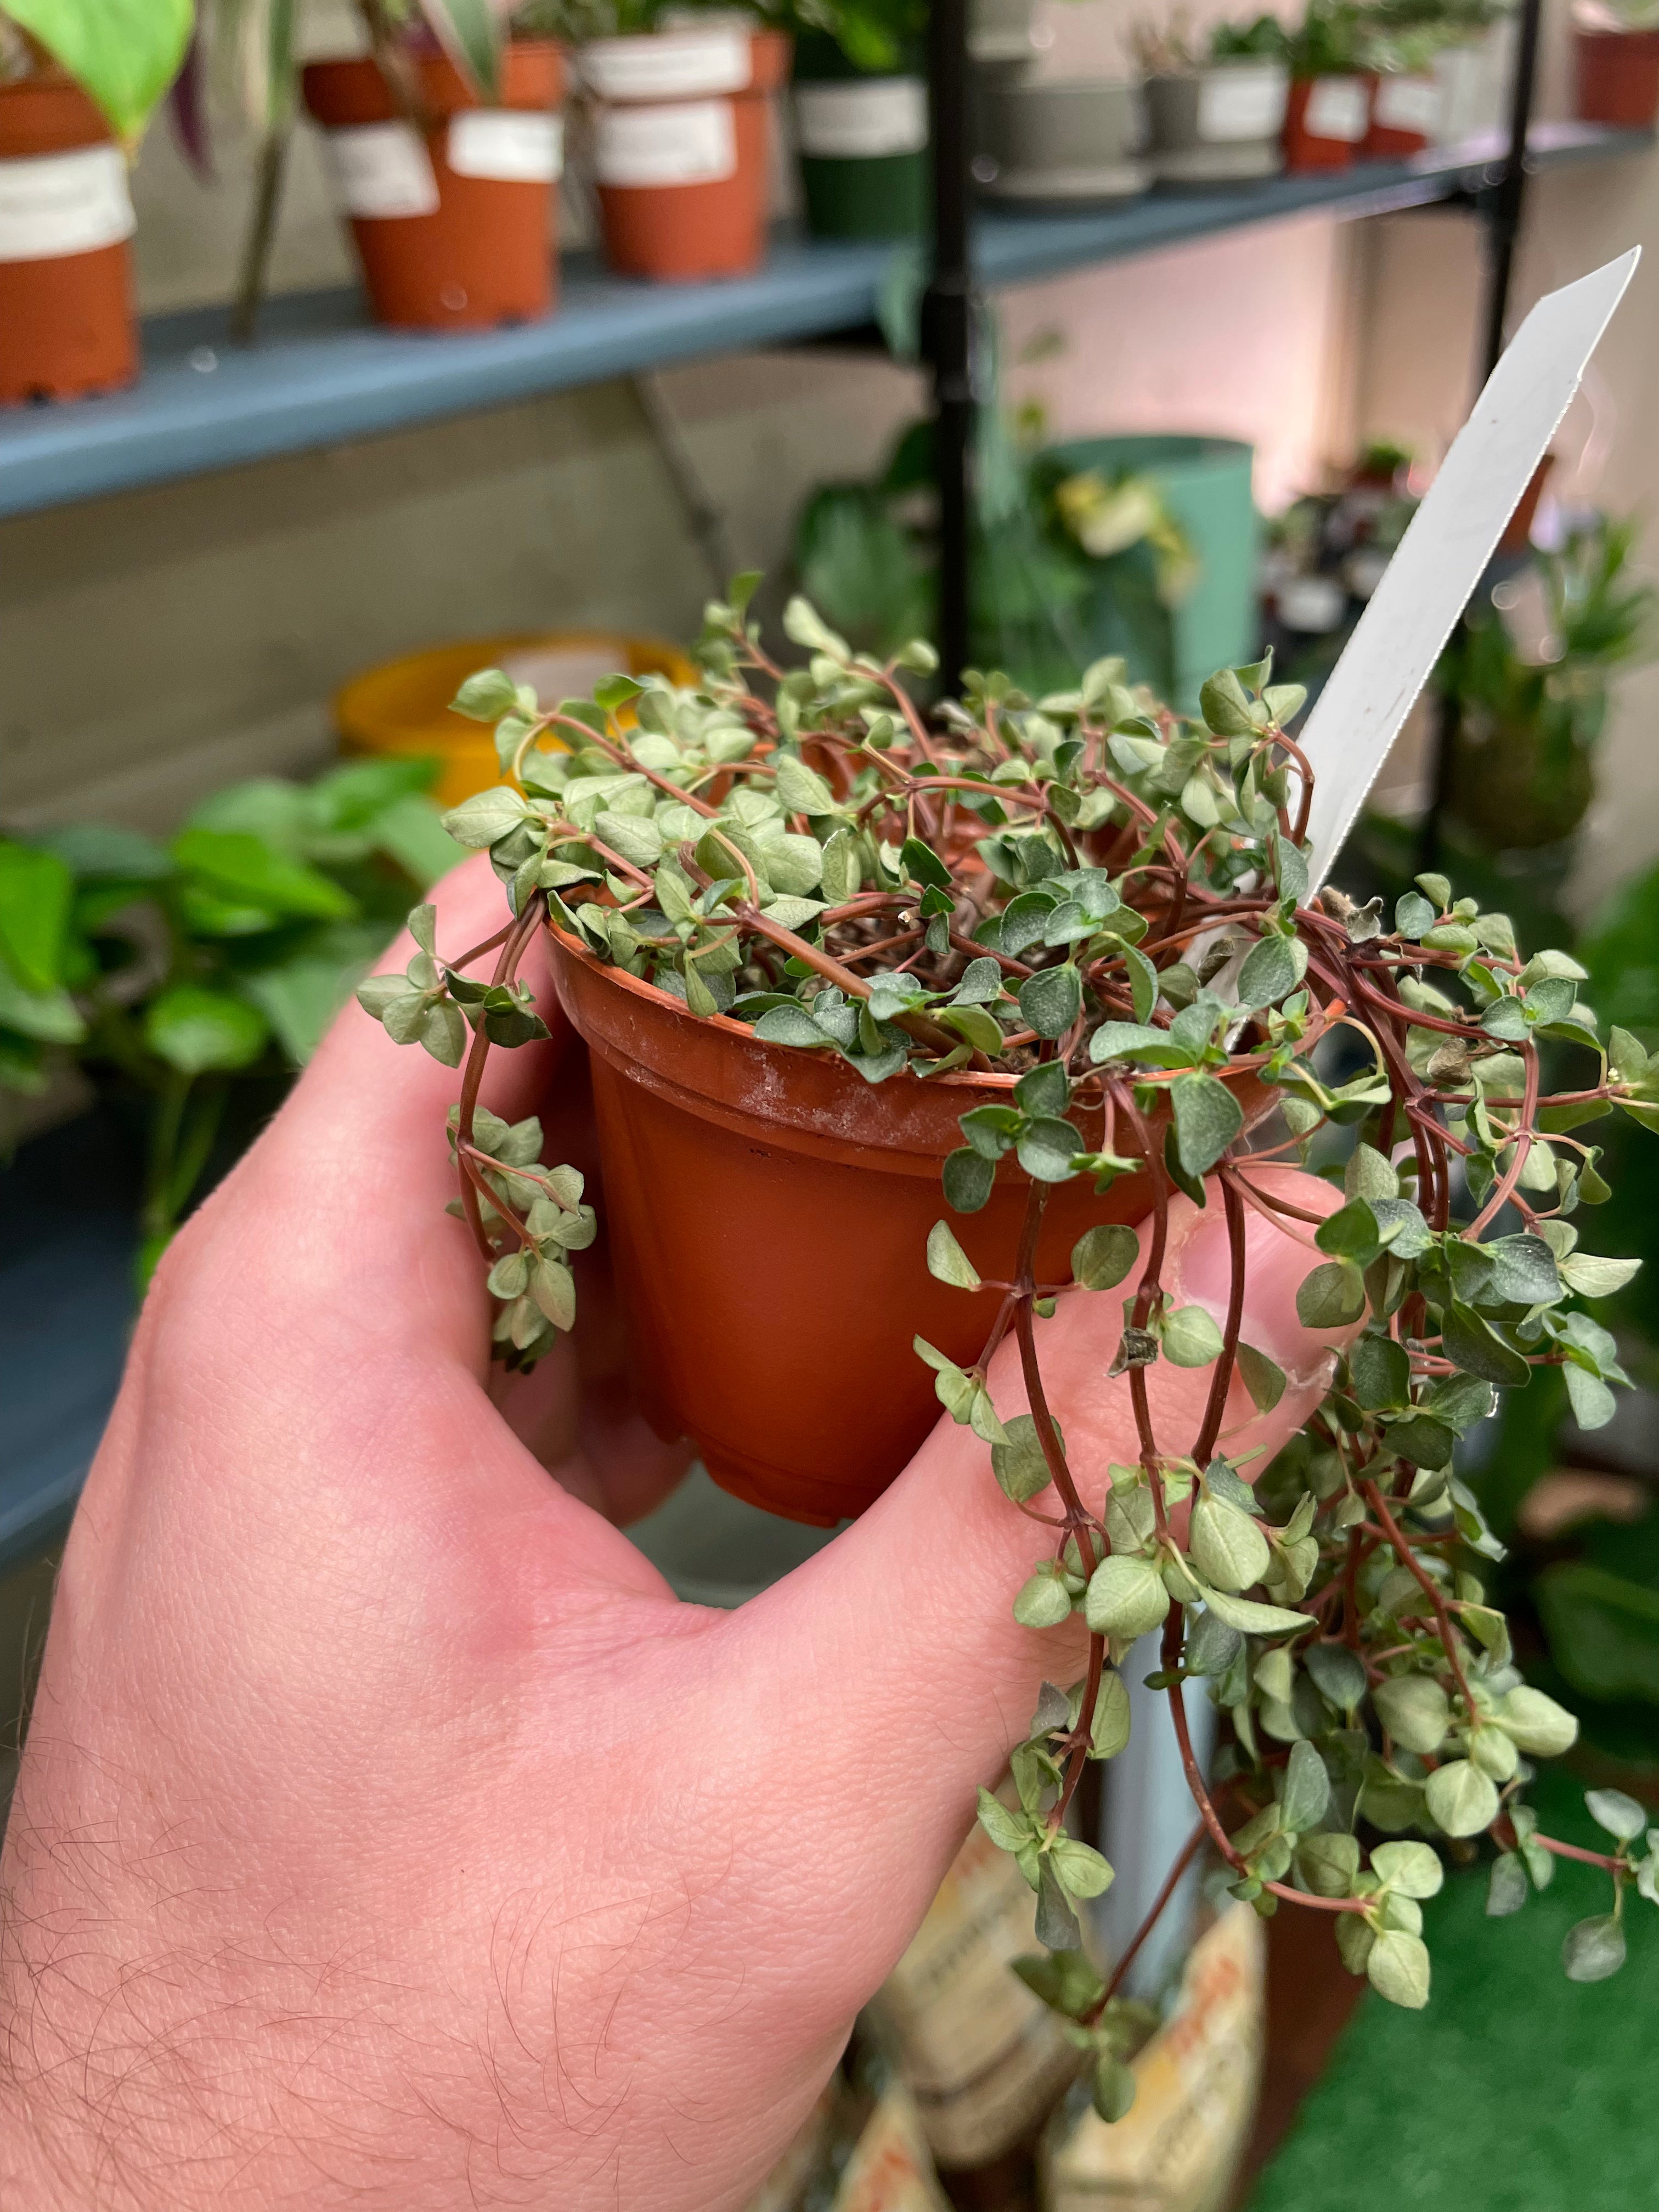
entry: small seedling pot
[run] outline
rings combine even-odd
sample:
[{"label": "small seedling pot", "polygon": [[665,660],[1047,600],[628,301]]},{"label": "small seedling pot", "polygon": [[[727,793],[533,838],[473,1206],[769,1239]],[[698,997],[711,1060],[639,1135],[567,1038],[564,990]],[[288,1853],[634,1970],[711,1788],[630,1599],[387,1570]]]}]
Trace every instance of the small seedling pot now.
[{"label": "small seedling pot", "polygon": [[1370,117],[1370,80],[1361,75],[1328,75],[1310,79],[1292,79],[1288,95],[1284,141],[1286,168],[1293,172],[1339,169],[1351,166],[1369,131]]},{"label": "small seedling pot", "polygon": [[514,41],[504,51],[499,106],[485,106],[451,62],[439,52],[415,52],[408,58],[421,106],[420,128],[404,117],[378,64],[369,57],[307,64],[302,79],[306,106],[322,128],[337,203],[350,224],[374,319],[385,325],[425,329],[474,329],[544,318],[555,306],[556,188],[562,165],[562,61],[555,41]]},{"label": "small seedling pot", "polygon": [[594,102],[593,158],[605,256],[617,273],[673,283],[751,274],[765,258],[769,184],[769,97],[787,77],[790,42],[781,34],[722,25],[592,40],[580,50],[579,70]]},{"label": "small seedling pot", "polygon": [[1249,181],[1279,174],[1284,165],[1282,138],[1289,80],[1282,64],[1271,61],[1239,61],[1204,70],[1150,76],[1145,83],[1152,173],[1158,183],[1177,188]]},{"label": "small seedling pot", "polygon": [[1364,159],[1405,158],[1424,151],[1440,138],[1444,96],[1441,80],[1431,73],[1383,73],[1373,79],[1369,127],[1359,152]]},{"label": "small seedling pot", "polygon": [[1000,198],[1019,201],[1100,201],[1135,196],[1148,188],[1152,173],[1144,157],[1146,116],[1139,85],[1120,80],[1013,81],[985,84],[981,103],[983,154],[975,168],[986,190]]},{"label": "small seedling pot", "polygon": [[809,228],[815,236],[841,239],[912,236],[921,229],[927,202],[927,88],[921,64],[897,73],[873,75],[857,70],[827,34],[809,33],[797,39],[793,64],[793,114],[803,196]]},{"label": "small seedling pot", "polygon": [[64,398],[106,392],[131,384],[138,370],[130,240],[135,225],[125,161],[100,112],[68,78],[43,76],[0,86],[0,404]]},{"label": "small seedling pot", "polygon": [[[695,1017],[667,993],[599,962],[555,927],[555,971],[561,1004],[591,1050],[607,1231],[648,1419],[665,1437],[690,1437],[720,1486],[785,1518],[826,1525],[862,1511],[902,1471],[939,1415],[932,1374],[912,1348],[917,1334],[965,1367],[977,1361],[996,1314],[994,1292],[970,1296],[934,1280],[925,1264],[928,1230],[945,1218],[981,1276],[1012,1279],[1030,1184],[1012,1158],[1003,1161],[988,1205],[974,1215],[951,1215],[939,1183],[943,1160],[963,1143],[957,1117],[974,1106],[1007,1099],[1013,1078],[959,1073],[925,1081],[902,1075],[873,1087],[836,1056],[764,1042],[732,1018]],[[1101,1196],[1086,1176],[1053,1187],[1036,1257],[1039,1281],[1067,1281],[1071,1247],[1090,1225],[1140,1219],[1151,1205],[1145,1176],[1122,1176]]]},{"label": "small seedling pot", "polygon": [[1659,29],[1620,31],[1574,26],[1577,116],[1582,120],[1616,126],[1652,129],[1659,117]]}]

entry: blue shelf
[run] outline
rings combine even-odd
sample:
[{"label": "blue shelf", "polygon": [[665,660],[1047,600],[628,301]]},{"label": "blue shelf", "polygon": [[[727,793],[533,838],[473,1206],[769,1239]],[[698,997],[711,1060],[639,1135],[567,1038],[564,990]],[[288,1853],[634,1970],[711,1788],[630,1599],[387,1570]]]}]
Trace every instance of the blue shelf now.
[{"label": "blue shelf", "polygon": [[[145,377],[131,392],[104,398],[16,410],[0,417],[0,516],[14,515],[392,430],[614,376],[744,349],[810,340],[872,324],[895,248],[811,241],[780,233],[766,267],[751,278],[683,287],[645,284],[608,276],[586,257],[566,257],[560,312],[544,322],[474,336],[425,337],[371,327],[354,292],[290,295],[270,303],[259,343],[244,350],[228,343],[221,308],[156,317],[144,327]],[[1336,174],[1285,176],[1258,185],[1200,194],[1158,193],[1103,208],[986,211],[975,227],[975,255],[984,283],[1014,285],[1250,226],[1316,213],[1350,218],[1455,198],[1494,180],[1503,149],[1496,139],[1404,162],[1368,163]],[[1540,168],[1646,149],[1650,134],[1555,123],[1534,126],[1531,159]]]}]

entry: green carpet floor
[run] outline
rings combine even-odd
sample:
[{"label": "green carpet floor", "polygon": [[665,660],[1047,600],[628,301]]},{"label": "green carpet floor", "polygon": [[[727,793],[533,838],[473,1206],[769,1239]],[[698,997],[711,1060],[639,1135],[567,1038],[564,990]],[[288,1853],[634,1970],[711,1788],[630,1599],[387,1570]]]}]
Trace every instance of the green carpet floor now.
[{"label": "green carpet floor", "polygon": [[[1575,1920],[1607,1910],[1611,1885],[1597,1870],[1563,1863],[1550,1889],[1508,1921],[1485,1917],[1486,1875],[1456,1876],[1425,1909],[1425,1934],[1433,1956],[1434,1992],[1424,2013],[1405,2013],[1367,1993],[1328,2068],[1251,2196],[1249,2212],[1659,2212],[1659,1913],[1628,1889],[1625,1911],[1630,1955],[1620,1974],[1598,1984],[1569,1984],[1559,1965],[1561,1938]],[[1534,1796],[1545,1831],[1569,1841],[1607,1847],[1583,1810],[1581,1793],[1555,1778]]]}]

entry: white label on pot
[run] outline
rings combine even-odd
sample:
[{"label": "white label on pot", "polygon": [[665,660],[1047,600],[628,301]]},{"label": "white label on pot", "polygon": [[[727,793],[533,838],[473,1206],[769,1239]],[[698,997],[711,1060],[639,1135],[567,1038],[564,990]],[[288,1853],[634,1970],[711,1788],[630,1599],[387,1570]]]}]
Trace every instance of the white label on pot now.
[{"label": "white label on pot", "polygon": [[464,110],[453,116],[448,126],[446,158],[448,167],[456,174],[475,178],[541,183],[555,180],[562,173],[562,118],[546,112],[480,109]]},{"label": "white label on pot", "polygon": [[1573,398],[1587,364],[1640,258],[1639,248],[1539,301],[1513,338],[1450,448],[1299,736],[1317,776],[1310,823],[1311,884],[1322,884],[1355,817]]},{"label": "white label on pot", "polygon": [[734,120],[730,101],[713,100],[669,105],[605,109],[599,115],[594,140],[595,174],[600,185],[624,187],[662,187],[720,181],[735,174],[737,167]]},{"label": "white label on pot", "polygon": [[118,148],[106,144],[50,155],[0,161],[0,262],[51,259],[95,251],[122,241],[131,235],[136,227],[125,161]]},{"label": "white label on pot", "polygon": [[1271,137],[1278,134],[1284,118],[1287,84],[1282,70],[1271,64],[1261,68],[1231,67],[1206,73],[1200,82],[1197,130],[1200,139],[1213,143],[1237,143]]},{"label": "white label on pot", "polygon": [[1316,79],[1311,87],[1304,113],[1304,128],[1309,136],[1356,144],[1364,139],[1369,124],[1368,88],[1358,77],[1331,76]]},{"label": "white label on pot", "polygon": [[751,80],[751,46],[749,33],[732,26],[690,32],[668,32],[590,41],[580,49],[580,65],[584,82],[601,98],[620,101],[664,100],[746,89]]},{"label": "white label on pot", "polygon": [[386,122],[328,131],[324,134],[325,154],[337,209],[348,216],[372,218],[412,217],[435,214],[440,204],[435,176],[425,143],[413,127],[401,121]]},{"label": "white label on pot", "polygon": [[912,154],[925,149],[928,136],[927,95],[925,82],[918,77],[891,78],[799,83],[794,93],[798,140],[801,154],[814,158],[866,158]]},{"label": "white label on pot", "polygon": [[1374,122],[1385,128],[1432,137],[1437,132],[1442,101],[1441,86],[1435,78],[1429,76],[1385,75],[1378,79],[1373,106]]}]

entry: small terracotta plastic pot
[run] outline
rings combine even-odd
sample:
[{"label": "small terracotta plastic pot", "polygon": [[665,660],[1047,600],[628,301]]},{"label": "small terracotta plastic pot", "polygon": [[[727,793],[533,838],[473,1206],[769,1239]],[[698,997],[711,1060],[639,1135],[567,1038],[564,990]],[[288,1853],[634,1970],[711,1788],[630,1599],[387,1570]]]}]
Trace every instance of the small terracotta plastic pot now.
[{"label": "small terracotta plastic pot", "polygon": [[131,384],[138,370],[130,240],[134,224],[125,161],[102,115],[84,93],[66,77],[44,75],[0,86],[0,404],[69,398],[105,392]]},{"label": "small terracotta plastic pot", "polygon": [[484,106],[451,62],[439,52],[415,52],[409,56],[428,128],[418,133],[402,116],[378,64],[370,58],[314,62],[302,72],[305,104],[323,129],[338,204],[350,222],[374,319],[386,326],[430,329],[485,328],[544,317],[555,306],[556,188],[562,164],[562,123],[556,111],[564,89],[561,51],[552,40],[514,41],[504,52],[499,105]]},{"label": "small terracotta plastic pot", "polygon": [[752,273],[764,258],[769,172],[769,95],[787,80],[791,42],[781,33],[717,27],[597,40],[581,49],[579,68],[595,103],[593,153],[605,257],[617,272],[659,281],[688,282]]},{"label": "small terracotta plastic pot", "polygon": [[1332,76],[1292,80],[1289,91],[1285,126],[1285,167],[1291,172],[1337,169],[1350,166],[1370,127],[1370,82],[1364,76]]},{"label": "small terracotta plastic pot", "polygon": [[1424,73],[1382,73],[1373,80],[1369,128],[1359,151],[1365,159],[1405,158],[1421,152],[1438,138],[1444,101],[1442,85],[1437,76]]},{"label": "small terracotta plastic pot", "polygon": [[[725,1017],[695,1018],[667,994],[600,963],[555,928],[555,973],[561,1004],[591,1050],[607,1231],[649,1419],[665,1438],[691,1437],[716,1482],[738,1497],[787,1518],[825,1525],[862,1511],[900,1473],[939,1415],[931,1373],[912,1348],[917,1334],[965,1366],[977,1360],[994,1316],[994,1294],[971,1297],[934,1280],[925,1264],[928,1230],[945,1217],[981,1274],[1007,1280],[1012,1274],[1030,1184],[1012,1158],[1002,1162],[989,1203],[975,1215],[950,1215],[939,1182],[943,1159],[963,1143],[957,1118],[974,1105],[1007,1099],[1012,1077],[963,1073],[870,1085],[839,1057],[759,1042],[746,1025]],[[1091,1224],[1140,1219],[1151,1203],[1146,1177],[1124,1176],[1100,1197],[1086,1176],[1053,1188],[1038,1248],[1038,1279],[1066,1281],[1073,1243]],[[1247,1112],[1266,1095],[1253,1085]]]},{"label": "small terracotta plastic pot", "polygon": [[1574,27],[1577,118],[1583,120],[1616,126],[1652,129],[1659,117],[1659,30],[1610,31]]}]

